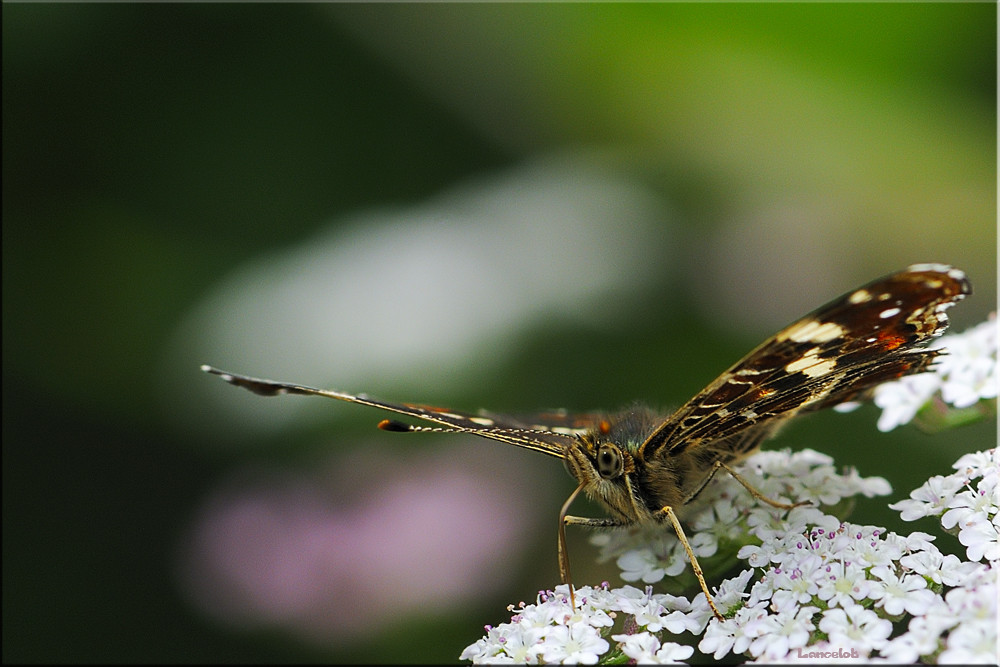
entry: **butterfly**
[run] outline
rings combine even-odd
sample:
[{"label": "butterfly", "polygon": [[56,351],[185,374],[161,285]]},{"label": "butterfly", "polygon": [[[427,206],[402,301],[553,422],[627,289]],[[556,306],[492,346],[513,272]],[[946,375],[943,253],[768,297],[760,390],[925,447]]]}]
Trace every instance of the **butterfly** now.
[{"label": "butterfly", "polygon": [[[755,498],[782,510],[797,506],[766,499],[730,467],[756,450],[782,423],[799,414],[869,397],[878,384],[928,370],[942,350],[925,348],[927,342],[943,333],[949,323],[945,310],[972,292],[965,272],[944,264],[916,264],[852,290],[794,322],[759,345],[673,413],[665,414],[637,405],[618,412],[572,413],[558,410],[526,419],[483,412],[474,414],[420,404],[386,402],[368,396],[234,374],[205,365],[201,369],[263,396],[290,394],[321,396],[378,408],[435,425],[417,425],[395,419],[384,419],[377,425],[385,431],[468,433],[560,458],[578,485],[560,510],[557,551],[561,580],[570,587],[571,603],[575,605],[566,546],[565,526],[606,527],[658,524],[672,527],[684,548],[700,586],[716,618],[722,619],[676,513],[691,502],[721,469],[734,476]],[[569,507],[582,491],[603,506],[609,516],[590,518],[568,515]]]}]

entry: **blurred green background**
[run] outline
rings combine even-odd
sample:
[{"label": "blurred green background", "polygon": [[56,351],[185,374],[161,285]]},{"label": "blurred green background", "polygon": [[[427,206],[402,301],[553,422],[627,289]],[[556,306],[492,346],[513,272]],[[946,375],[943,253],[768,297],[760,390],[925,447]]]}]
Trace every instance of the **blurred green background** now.
[{"label": "blurred green background", "polygon": [[[666,5],[5,5],[3,19],[3,654],[5,662],[96,662],[451,661],[490,624],[505,620],[504,607],[556,582],[554,531],[558,505],[573,486],[558,464],[528,452],[502,452],[530,515],[511,547],[518,555],[477,575],[485,582],[442,612],[407,611],[334,631],[353,610],[348,596],[324,622],[207,607],[190,589],[191,537],[219,489],[247,469],[263,471],[260,484],[314,472],[331,450],[325,438],[334,430],[374,443],[374,458],[350,451],[352,467],[377,477],[335,492],[349,498],[375,491],[382,478],[471,447],[439,436],[401,443],[371,429],[379,415],[346,406],[319,405],[301,427],[248,428],[211,393],[256,411],[263,399],[212,384],[197,364],[239,362],[237,370],[409,400],[523,413],[542,407],[617,408],[634,399],[676,406],[779,326],[846,290],[914,262],[943,261],[967,270],[977,294],[951,312],[957,331],[982,320],[996,305],[996,5],[980,4]],[[253,277],[261,257],[314,245],[321,236],[344,250],[405,226],[408,210],[433,218],[442,194],[475,182],[518,211],[520,190],[505,177],[579,167],[643,193],[611,204],[655,201],[654,224],[627,227],[651,238],[641,263],[615,265],[599,299],[511,324],[498,351],[482,333],[435,376],[400,363],[344,387],[334,363],[317,362],[307,378],[274,361],[248,309],[226,311],[212,325],[245,333],[255,346],[215,358],[225,337],[201,338],[209,295],[242,295],[236,267]],[[818,415],[783,433],[779,446],[814,447],[867,474],[886,476],[899,498],[965,453],[995,444],[995,425],[987,422],[929,437],[907,428],[880,435],[873,409]],[[554,267],[602,249],[569,233],[550,255]],[[580,583],[612,578],[612,566],[574,565]],[[516,266],[518,252],[488,244],[478,257]],[[901,530],[881,500],[858,516]],[[476,519],[487,527],[513,505],[498,499]],[[470,300],[454,302],[441,330],[464,320]],[[627,223],[608,217],[597,238],[618,239]],[[361,282],[330,284],[331,294],[365,293]],[[363,355],[364,340],[354,349],[329,349],[326,359]],[[507,241],[529,253],[535,230]],[[586,559],[587,545],[576,536],[574,564]],[[403,220],[396,228],[380,222],[387,209]],[[267,414],[289,414],[291,403],[274,402]],[[415,340],[420,351],[438,345],[430,335]],[[405,344],[407,324],[391,332]],[[307,363],[316,351],[293,349]],[[472,492],[451,502],[470,505]]]}]

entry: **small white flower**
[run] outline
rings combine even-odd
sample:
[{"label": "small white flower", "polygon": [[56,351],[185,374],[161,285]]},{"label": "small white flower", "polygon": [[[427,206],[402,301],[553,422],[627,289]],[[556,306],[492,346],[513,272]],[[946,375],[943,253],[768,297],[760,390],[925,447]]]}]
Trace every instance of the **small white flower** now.
[{"label": "small white flower", "polygon": [[612,639],[619,642],[622,652],[627,656],[640,664],[653,663],[655,654],[660,647],[660,640],[655,636],[647,632],[641,632],[634,634],[618,634],[610,636]]},{"label": "small white flower", "polygon": [[917,574],[928,578],[935,583],[947,586],[955,586],[966,580],[972,572],[982,565],[978,563],[962,561],[956,556],[950,554],[945,555],[935,548],[929,548],[905,556],[900,559],[900,564]]},{"label": "small white flower", "polygon": [[682,664],[684,660],[690,658],[694,651],[694,647],[671,642],[664,642],[654,656],[656,664]]},{"label": "small white flower", "polygon": [[938,647],[938,635],[933,635],[916,631],[910,631],[892,639],[880,648],[880,656],[886,658],[897,664],[908,664],[917,663],[921,656],[932,654]]},{"label": "small white flower", "polygon": [[880,431],[887,432],[902,424],[910,423],[920,409],[925,405],[942,386],[942,379],[936,373],[923,373],[916,375],[906,376],[897,381],[880,385],[875,389],[873,401],[883,411],[877,422],[877,427]]},{"label": "small white flower", "polygon": [[694,647],[681,645],[671,642],[661,643],[657,637],[647,632],[641,632],[633,635],[613,635],[612,639],[620,642],[622,651],[625,655],[640,664],[678,664],[692,655]]},{"label": "small white flower", "polygon": [[874,476],[865,478],[860,476],[856,469],[851,468],[844,475],[852,492],[841,494],[845,497],[859,493],[868,498],[879,496],[886,496],[892,493],[892,488],[888,481],[882,477]]},{"label": "small white flower", "polygon": [[619,596],[618,609],[633,616],[636,624],[647,629],[652,632],[657,632],[662,629],[667,613],[658,596],[653,595],[650,587],[643,593],[632,587],[625,587],[626,595]]},{"label": "small white flower", "polygon": [[879,618],[874,612],[857,604],[852,604],[839,608],[833,608],[825,611],[819,623],[819,629],[827,634],[830,643],[835,646],[856,647],[867,647],[873,649],[879,649],[885,645],[892,630],[892,622]]},{"label": "small white flower", "polygon": [[939,664],[997,664],[997,637],[995,621],[992,623],[963,623],[949,633],[947,639],[947,646],[938,657]]},{"label": "small white flower", "polygon": [[[625,581],[633,582],[641,580],[646,583],[654,583],[660,581],[668,574],[666,569],[662,566],[662,562],[653,552],[651,548],[645,547],[627,551],[618,558],[616,562],[621,571],[621,578]],[[682,572],[684,564],[678,559],[674,562],[680,562]],[[679,571],[671,573],[675,576]]]},{"label": "small white flower", "polygon": [[890,534],[893,538],[901,540],[902,550],[911,552],[923,550],[933,550],[937,548],[932,544],[936,538],[929,534],[917,531],[905,536]]},{"label": "small white flower", "polygon": [[709,624],[698,646],[701,652],[707,654],[712,653],[715,660],[720,660],[731,652],[735,654],[742,654],[746,652],[753,640],[760,636],[763,631],[762,622],[767,616],[767,611],[762,604],[756,607],[745,607],[739,610],[735,616],[722,622]]},{"label": "small white flower", "polygon": [[952,467],[971,480],[980,477],[986,479],[992,479],[994,487],[1000,471],[997,467],[1000,462],[1000,452],[996,448],[983,452],[975,452],[963,455]]},{"label": "small white flower", "polygon": [[872,599],[877,600],[876,607],[880,607],[890,616],[898,616],[906,612],[915,616],[925,614],[937,597],[932,591],[928,590],[926,580],[921,576],[914,574],[905,574],[900,577],[891,568],[884,565],[871,568],[871,574],[882,581],[883,585],[872,590],[868,596]]},{"label": "small white flower", "polygon": [[995,514],[991,520],[980,516],[971,517],[963,523],[959,535],[959,540],[966,548],[966,554],[970,561],[979,561],[983,560],[994,561],[1000,560],[1000,514]]},{"label": "small white flower", "polygon": [[880,539],[886,532],[884,528],[869,526],[858,526],[854,524],[844,524],[843,530],[838,532],[831,547],[831,552],[843,554],[841,557],[864,567],[891,564],[904,554],[902,540],[894,539]]},{"label": "small white flower", "polygon": [[941,359],[938,372],[943,378],[943,385],[941,391],[943,400],[959,408],[968,407],[983,399],[997,398],[997,324],[995,318],[973,327],[960,334],[944,337],[940,343],[948,348],[948,355]]},{"label": "small white flower", "polygon": [[949,508],[940,519],[944,528],[949,529],[956,525],[963,524],[971,518],[985,518],[997,514],[998,508],[994,498],[982,491],[967,489],[955,494],[948,503]]},{"label": "small white flower", "polygon": [[827,602],[829,606],[853,607],[857,601],[865,599],[876,585],[873,581],[866,579],[864,569],[855,564],[845,564],[841,562],[829,562],[817,572],[817,597]]},{"label": "small white flower", "polygon": [[[576,588],[578,604],[602,613],[614,609],[614,605],[619,598],[621,589],[611,589],[606,583],[599,587],[584,586]],[[563,597],[568,603],[569,597],[569,587],[564,584],[555,587],[555,592]],[[591,622],[591,624],[596,626],[600,623]],[[631,587],[626,585],[626,589]]]},{"label": "small white flower", "polygon": [[742,603],[743,598],[747,598],[746,587],[753,575],[753,570],[749,569],[743,571],[736,577],[725,580],[720,585],[714,597],[717,605],[723,610],[731,609],[736,607]]},{"label": "small white flower", "polygon": [[580,622],[569,625],[556,625],[547,630],[540,645],[542,659],[548,663],[558,662],[563,663],[596,664],[602,654],[608,651],[609,645],[596,628],[584,622]]},{"label": "small white flower", "polygon": [[707,530],[709,531],[697,532],[689,538],[689,545],[697,558],[707,558],[713,556],[718,550],[718,534],[713,530]]},{"label": "small white flower", "polygon": [[718,531],[720,525],[726,527],[734,524],[740,519],[740,513],[737,507],[731,502],[717,501],[712,504],[711,511],[704,512],[700,514],[698,519],[691,524],[697,530],[709,530]]},{"label": "small white flower", "polygon": [[772,660],[785,659],[791,650],[802,647],[806,645],[815,626],[812,621],[812,616],[820,610],[815,607],[807,606],[768,616],[761,620],[762,634],[753,640],[749,648],[750,654],[756,658],[762,657]]},{"label": "small white flower", "polygon": [[948,504],[953,496],[963,485],[962,481],[952,476],[946,476],[937,475],[932,477],[920,487],[910,493],[910,499],[896,502],[889,505],[890,508],[901,512],[901,518],[905,521],[912,521],[927,516],[934,516],[939,515],[947,509]]},{"label": "small white flower", "polygon": [[541,630],[520,625],[515,623],[488,628],[487,635],[465,649],[459,659],[469,660],[477,664],[500,664],[505,663],[538,664],[538,642],[542,636]]},{"label": "small white flower", "polygon": [[961,620],[954,616],[952,611],[944,600],[939,600],[935,605],[931,612],[923,616],[914,617],[908,626],[909,631],[928,636],[935,640],[957,624]]},{"label": "small white flower", "polygon": [[814,469],[801,478],[802,492],[798,499],[811,501],[821,505],[831,506],[837,503],[846,495],[851,495],[847,481],[842,477],[835,475],[831,465]]},{"label": "small white flower", "polygon": [[553,623],[565,622],[572,614],[568,603],[563,603],[562,598],[553,597],[541,601],[537,604],[523,605],[517,610],[516,619],[517,623],[527,628],[546,628]]},{"label": "small white flower", "polygon": [[[691,602],[685,598],[664,594],[653,594],[651,585],[644,593],[633,587],[627,587],[617,590],[624,591],[615,604],[616,609],[632,615],[637,625],[653,632],[664,630],[673,634],[679,634],[685,631],[699,635],[714,616],[704,596],[700,594]],[[736,602],[753,572],[747,571],[741,576],[723,583],[713,600],[724,610]],[[739,586],[739,591],[734,591]]]},{"label": "small white flower", "polygon": [[740,548],[737,554],[738,558],[747,561],[750,566],[757,567],[764,567],[769,564],[774,553],[771,549],[771,542],[766,542],[760,545],[746,545]]},{"label": "small white flower", "polygon": [[744,529],[739,523],[741,516],[739,508],[732,502],[716,501],[708,511],[699,513],[690,526],[697,532],[689,540],[693,550],[698,557],[709,557],[715,554],[718,548],[719,540],[727,540],[731,541],[739,539]]},{"label": "small white flower", "polygon": [[801,604],[808,602],[818,593],[818,586],[816,581],[820,574],[820,570],[824,567],[823,559],[815,554],[809,553],[803,553],[794,563],[790,563],[782,568],[775,568],[769,578],[774,589],[773,598],[778,606],[782,605],[785,599]]},{"label": "small white flower", "polygon": [[512,663],[521,664],[538,664],[538,643],[542,636],[541,630],[536,628],[526,628],[515,625],[508,628],[502,639],[503,654],[498,654],[492,657],[506,656],[510,658]]},{"label": "small white flower", "polygon": [[958,622],[986,622],[994,625],[997,617],[997,585],[995,568],[980,571],[965,587],[958,587],[951,590],[945,595],[945,600],[953,618]]}]

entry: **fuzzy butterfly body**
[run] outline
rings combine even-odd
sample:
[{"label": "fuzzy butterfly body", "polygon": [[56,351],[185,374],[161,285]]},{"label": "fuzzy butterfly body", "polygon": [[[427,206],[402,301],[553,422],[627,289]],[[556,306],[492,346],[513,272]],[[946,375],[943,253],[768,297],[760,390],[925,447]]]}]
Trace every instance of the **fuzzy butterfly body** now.
[{"label": "fuzzy butterfly body", "polygon": [[[721,467],[734,474],[729,466],[752,452],[784,422],[797,414],[867,397],[878,384],[927,370],[941,351],[925,349],[926,343],[946,330],[948,321],[945,310],[972,291],[964,272],[942,264],[917,264],[853,290],[787,326],[746,355],[675,412],[664,415],[637,405],[616,413],[577,414],[559,411],[518,418],[485,413],[473,414],[419,404],[384,402],[371,397],[237,375],[205,366],[201,367],[231,383],[264,395],[289,394],[318,395],[374,407],[434,424],[426,427],[386,418],[378,426],[387,431],[469,433],[559,457],[579,485],[560,513],[559,560],[562,579],[569,584],[569,565],[565,550],[564,526],[568,524],[596,527],[670,522],[679,535],[710,604],[720,618],[674,513],[698,493]],[[592,519],[567,516],[567,507],[581,490],[608,509],[609,518]],[[777,507],[789,507],[762,497],[736,476],[756,497]]]}]

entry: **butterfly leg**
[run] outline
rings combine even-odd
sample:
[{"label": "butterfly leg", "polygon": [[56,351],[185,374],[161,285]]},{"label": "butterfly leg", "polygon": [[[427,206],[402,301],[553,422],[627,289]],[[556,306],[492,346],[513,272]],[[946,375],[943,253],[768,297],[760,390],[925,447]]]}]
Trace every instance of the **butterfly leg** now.
[{"label": "butterfly leg", "polygon": [[793,508],[810,504],[810,501],[802,501],[795,503],[782,503],[768,498],[750,484],[741,476],[726,464],[720,461],[716,461],[713,472],[719,468],[723,468],[751,494],[756,499],[778,509],[789,510]]},{"label": "butterfly leg", "polygon": [[674,529],[677,536],[687,555],[693,571],[707,600],[708,603],[715,616],[720,621],[726,620],[716,606],[709,590],[699,563],[688,541],[681,525],[677,518],[673,508],[669,506],[665,506],[659,512],[666,516]]},{"label": "butterfly leg", "polygon": [[616,527],[624,525],[619,521],[609,518],[595,518],[579,517],[568,515],[562,515],[560,523],[558,549],[560,576],[563,583],[568,584],[570,589],[571,604],[575,609],[575,595],[570,573],[568,553],[566,545],[565,526],[574,525],[594,528],[599,527]]},{"label": "butterfly leg", "polygon": [[714,477],[722,465],[720,461],[716,461],[711,470],[702,483],[682,501],[682,504],[687,504],[691,502],[705,489],[708,484]]},{"label": "butterfly leg", "polygon": [[572,607],[575,608],[575,593],[571,578],[565,528],[568,525],[578,525],[588,527],[611,527],[623,525],[620,521],[609,518],[589,518],[567,515],[568,509],[577,496],[586,484],[580,484],[563,505],[559,514],[558,549],[559,570],[561,581],[569,586]]},{"label": "butterfly leg", "polygon": [[[615,527],[625,525],[620,521],[610,518],[594,518],[578,517],[566,514],[568,508],[577,495],[583,488],[582,483],[567,500],[560,513],[558,549],[560,576],[563,582],[570,587],[571,604],[575,609],[575,596],[569,566],[568,552],[566,547],[565,526],[570,525],[575,525],[587,527]],[[687,554],[689,561],[709,604],[715,616],[721,621],[725,620],[721,613],[716,606],[709,590],[699,563],[673,510],[669,505],[659,510],[670,522]]]}]

